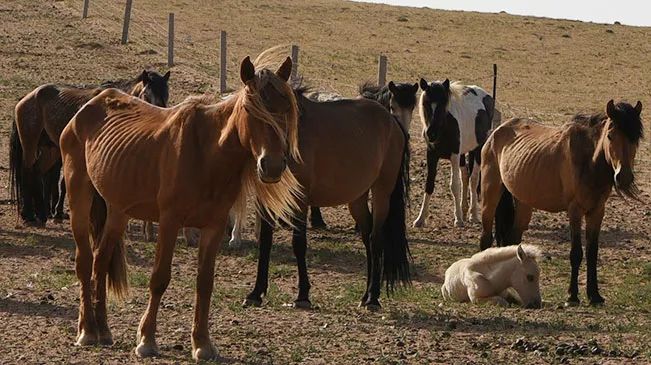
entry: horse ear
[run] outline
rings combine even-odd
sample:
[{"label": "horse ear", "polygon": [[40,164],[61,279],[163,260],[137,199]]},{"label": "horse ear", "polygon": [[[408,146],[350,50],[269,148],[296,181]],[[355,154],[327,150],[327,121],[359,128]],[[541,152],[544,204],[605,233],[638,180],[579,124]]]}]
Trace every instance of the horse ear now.
[{"label": "horse ear", "polygon": [[451,89],[450,88],[450,83],[449,79],[446,79],[443,83],[444,88],[447,90]]},{"label": "horse ear", "polygon": [[254,79],[255,75],[255,68],[251,61],[249,56],[245,57],[247,58],[244,58],[241,64],[240,74],[242,82],[245,84]]},{"label": "horse ear", "polygon": [[149,81],[149,76],[147,70],[143,70],[143,71],[137,80],[142,82],[146,85]]},{"label": "horse ear", "polygon": [[428,83],[427,82],[424,78],[421,78],[420,81],[420,88],[424,91],[426,91],[428,87]]},{"label": "horse ear", "polygon": [[395,94],[397,90],[396,87],[395,83],[392,81],[390,81],[388,85],[388,89],[394,94]]},{"label": "horse ear", "polygon": [[642,109],[642,105],[641,101],[637,101],[635,108],[634,106],[636,113],[637,111],[638,116],[641,115]]},{"label": "horse ear", "polygon": [[291,75],[292,67],[292,61],[290,57],[287,57],[286,59],[276,72],[276,75],[285,81],[288,81]]},{"label": "horse ear", "polygon": [[168,71],[163,77],[166,83],[169,79],[170,75],[170,71]]},{"label": "horse ear", "polygon": [[613,98],[607,104],[606,109],[606,113],[609,118],[612,119],[614,118],[616,111]]},{"label": "horse ear", "polygon": [[522,249],[522,245],[518,245],[517,250],[517,257],[520,262],[524,262],[526,260],[527,256],[523,248]]}]

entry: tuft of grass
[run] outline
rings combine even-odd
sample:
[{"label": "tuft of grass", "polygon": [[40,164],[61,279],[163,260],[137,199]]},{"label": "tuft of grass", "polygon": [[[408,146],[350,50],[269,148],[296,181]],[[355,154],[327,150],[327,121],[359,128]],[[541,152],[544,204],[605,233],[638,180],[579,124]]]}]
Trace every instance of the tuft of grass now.
[{"label": "tuft of grass", "polygon": [[133,270],[129,272],[129,285],[133,287],[144,288],[148,287],[150,276],[149,278],[149,274],[142,271],[134,270]]}]

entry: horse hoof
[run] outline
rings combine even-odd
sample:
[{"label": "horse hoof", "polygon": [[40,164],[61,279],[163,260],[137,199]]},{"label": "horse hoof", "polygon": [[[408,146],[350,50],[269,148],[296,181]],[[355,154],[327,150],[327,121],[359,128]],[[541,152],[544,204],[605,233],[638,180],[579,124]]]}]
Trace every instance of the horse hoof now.
[{"label": "horse hoof", "polygon": [[293,304],[293,308],[300,309],[308,309],[306,310],[312,309],[312,305],[310,301],[308,300],[295,300]]},{"label": "horse hoof", "polygon": [[100,336],[99,341],[99,345],[105,347],[109,347],[113,345],[114,343],[113,339],[111,334],[107,334],[109,335],[104,335]]},{"label": "horse hoof", "polygon": [[605,299],[602,297],[598,295],[597,296],[591,297],[590,300],[590,305],[593,306],[603,306],[605,303]]},{"label": "horse hoof", "polygon": [[228,247],[233,249],[237,249],[241,248],[242,244],[242,242],[241,240],[233,239],[234,240],[230,240],[228,244]]},{"label": "horse hoof", "polygon": [[413,222],[413,227],[416,228],[420,228],[424,227],[424,219],[417,219],[417,220]]},{"label": "horse hoof", "polygon": [[253,307],[261,307],[262,303],[262,300],[256,299],[247,298],[243,301],[242,305],[244,308]]},{"label": "horse hoof", "polygon": [[311,228],[314,229],[327,229],[327,225],[322,221],[318,221],[316,222],[311,222]]},{"label": "horse hoof", "polygon": [[381,306],[382,305],[373,303],[374,304],[369,303],[365,305],[367,306],[366,307],[367,311],[372,312],[377,312],[381,310]]},{"label": "horse hoof", "polygon": [[84,331],[86,330],[82,330],[82,331],[79,335],[75,344],[77,346],[93,346],[97,344],[98,342],[98,338],[96,334],[89,334],[91,333]]},{"label": "horse hoof", "polygon": [[464,227],[465,225],[463,221],[461,220],[455,220],[454,225],[455,227],[460,228]]},{"label": "horse hoof", "polygon": [[569,300],[564,303],[564,307],[567,308],[572,307],[576,307],[580,305],[580,301],[576,300]]},{"label": "horse hoof", "polygon": [[154,357],[159,356],[159,351],[158,347],[155,343],[153,344],[142,342],[136,347],[135,352],[135,354],[140,357],[144,358],[149,357]]},{"label": "horse hoof", "polygon": [[218,357],[218,353],[217,348],[212,344],[207,345],[209,346],[200,347],[193,350],[193,359],[197,361],[203,360],[206,361],[216,360]]}]

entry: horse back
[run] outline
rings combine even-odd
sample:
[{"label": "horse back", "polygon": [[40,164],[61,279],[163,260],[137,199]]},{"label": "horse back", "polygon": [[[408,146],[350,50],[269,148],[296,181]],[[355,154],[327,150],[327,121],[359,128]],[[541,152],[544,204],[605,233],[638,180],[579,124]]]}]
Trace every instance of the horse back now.
[{"label": "horse back", "polygon": [[466,153],[484,144],[492,127],[491,117],[493,114],[494,102],[492,97],[484,90],[480,87],[474,85],[464,86],[463,94],[450,100],[449,113],[458,124],[460,136],[459,145],[459,153]]}]

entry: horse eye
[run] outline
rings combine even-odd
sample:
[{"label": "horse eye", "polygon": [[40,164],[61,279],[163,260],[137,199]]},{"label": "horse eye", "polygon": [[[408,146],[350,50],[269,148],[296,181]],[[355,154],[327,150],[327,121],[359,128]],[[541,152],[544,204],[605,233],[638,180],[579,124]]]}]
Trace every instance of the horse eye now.
[{"label": "horse eye", "polygon": [[535,278],[534,275],[529,274],[528,276],[527,274],[527,279],[529,282],[533,282]]}]

